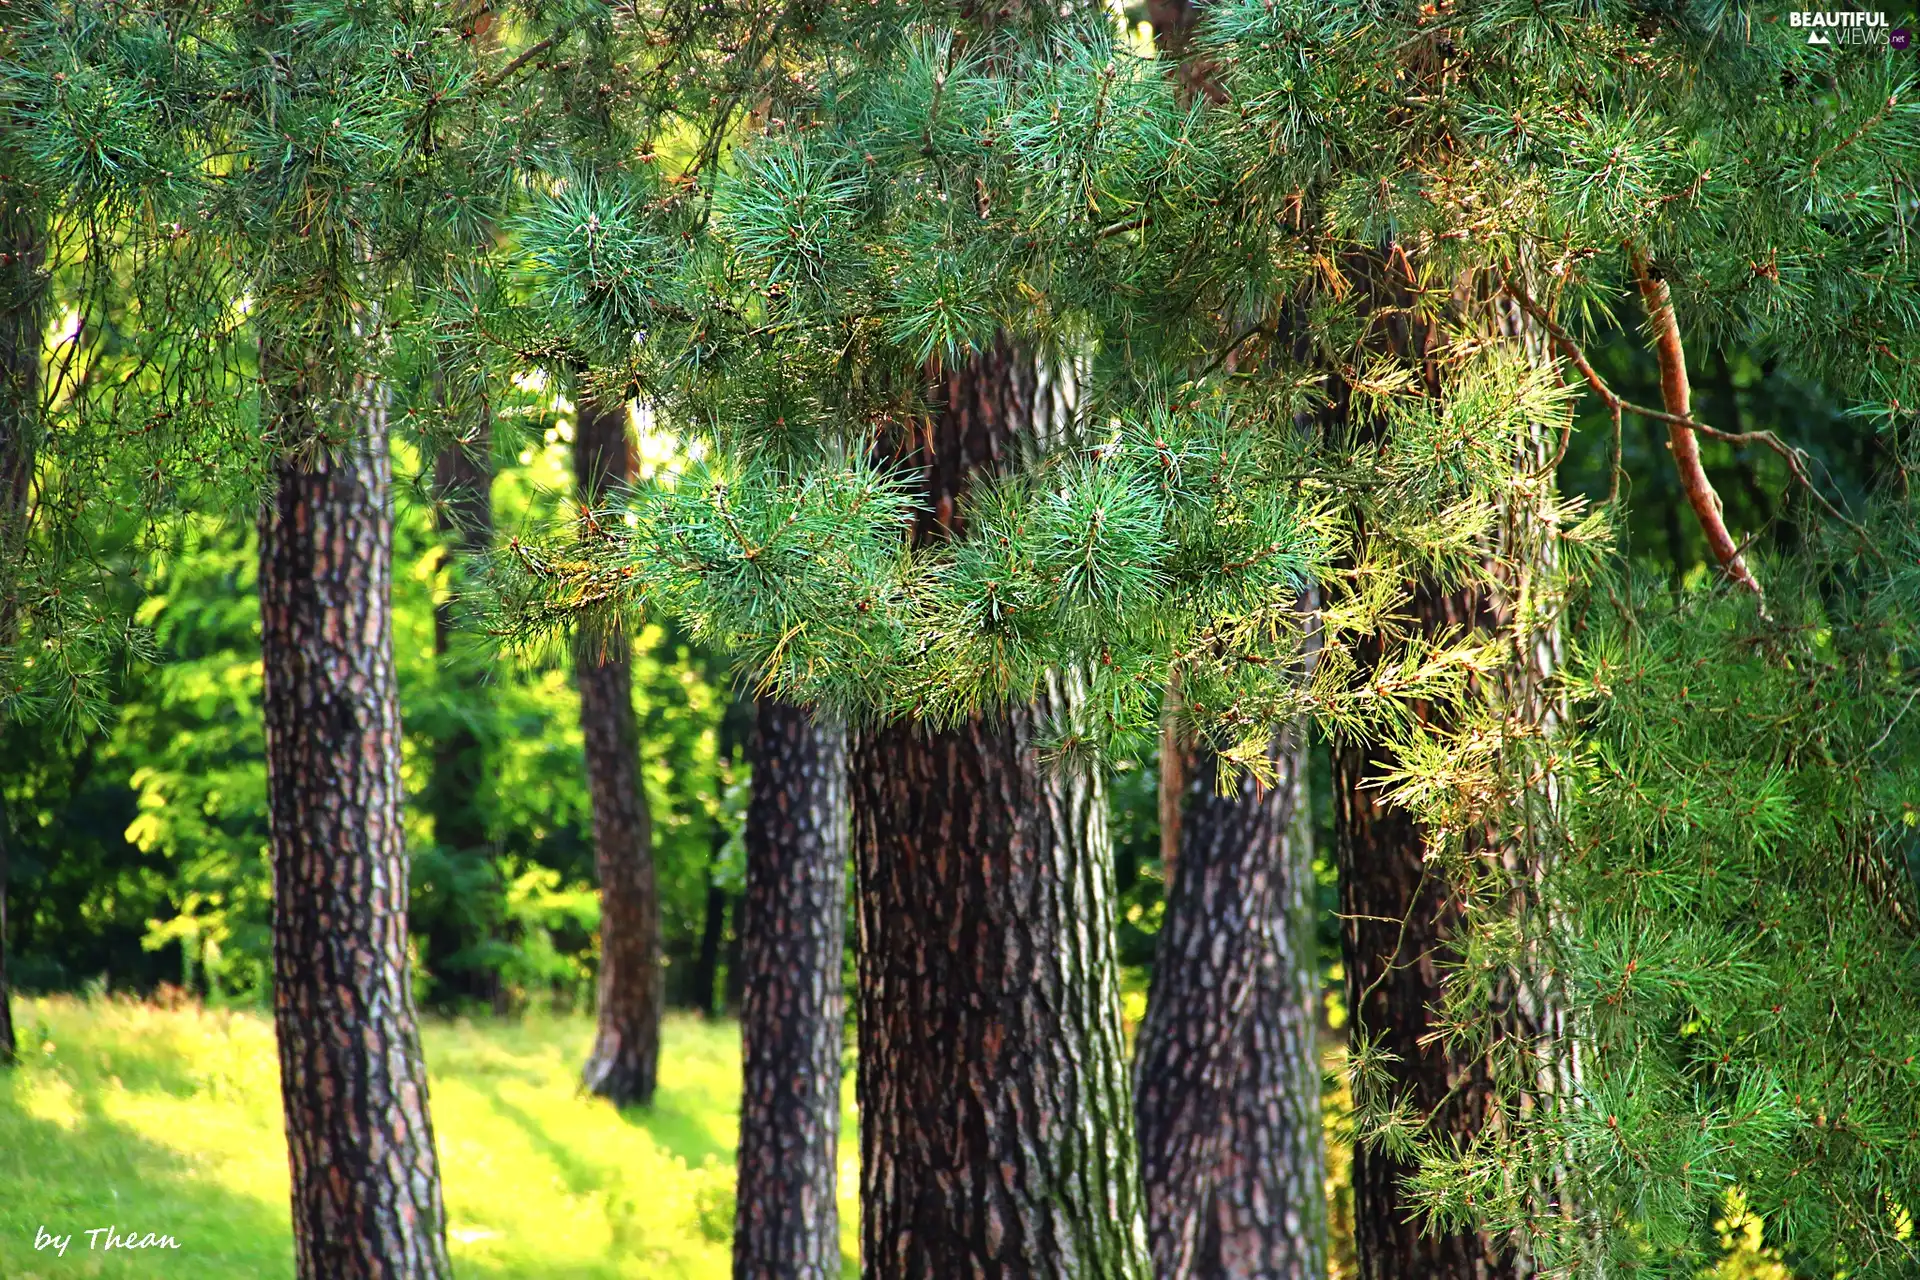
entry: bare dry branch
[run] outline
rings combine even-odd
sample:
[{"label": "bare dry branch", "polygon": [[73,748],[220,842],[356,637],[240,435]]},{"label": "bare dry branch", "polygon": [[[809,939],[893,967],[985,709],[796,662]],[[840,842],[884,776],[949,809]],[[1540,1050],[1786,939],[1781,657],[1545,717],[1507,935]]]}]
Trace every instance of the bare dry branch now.
[{"label": "bare dry branch", "polygon": [[1683,490],[1700,523],[1711,551],[1729,576],[1764,600],[1764,594],[1725,524],[1721,502],[1703,468],[1690,408],[1690,386],[1684,350],[1668,284],[1654,275],[1643,253],[1633,246],[1628,247],[1648,319],[1650,334],[1661,373],[1662,395],[1669,419],[1669,442]]}]

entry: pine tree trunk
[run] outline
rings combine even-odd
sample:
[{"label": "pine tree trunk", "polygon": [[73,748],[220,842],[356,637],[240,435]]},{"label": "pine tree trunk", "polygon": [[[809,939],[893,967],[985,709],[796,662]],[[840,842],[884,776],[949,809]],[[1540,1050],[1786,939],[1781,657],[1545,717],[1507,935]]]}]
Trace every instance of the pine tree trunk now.
[{"label": "pine tree trunk", "polygon": [[[0,512],[0,654],[5,654],[16,640],[19,583],[14,576],[23,560],[30,482],[37,453],[42,347],[47,295],[42,224],[38,213],[26,205],[16,180],[0,177],[0,380]],[[11,1011],[11,990],[7,970],[7,902],[8,880],[5,816],[0,810],[0,1065],[13,1062],[17,1053]]]},{"label": "pine tree trunk", "polygon": [[[1450,940],[1461,919],[1443,873],[1427,862],[1425,833],[1405,811],[1384,803],[1379,786],[1392,762],[1377,743],[1338,745],[1333,753],[1335,821],[1348,1011],[1354,1033],[1372,1036],[1389,1056],[1390,1086],[1426,1118],[1428,1135],[1468,1142],[1493,1119],[1498,1099],[1487,1059],[1462,1056],[1435,1033],[1435,1017],[1444,1000],[1443,971],[1456,954]],[[1414,1275],[1442,1280],[1508,1280],[1533,1274],[1532,1260],[1484,1232],[1423,1233],[1402,1187],[1415,1168],[1372,1143],[1356,1143],[1352,1167],[1356,1249],[1361,1280],[1391,1280]],[[1546,681],[1558,662],[1558,626],[1551,623],[1490,677],[1514,719],[1550,732],[1560,717]],[[1454,627],[1494,628],[1509,620],[1522,583],[1444,593],[1418,585],[1408,610],[1414,633],[1428,638]],[[1517,989],[1510,979],[1495,993],[1492,1017],[1526,1043],[1558,1043],[1556,1003],[1552,992]],[[1534,569],[1536,591],[1549,581],[1550,538],[1529,516],[1524,496],[1517,492],[1504,501],[1496,551]],[[1467,281],[1456,295],[1467,314],[1483,324],[1491,339],[1518,342],[1532,361],[1546,360],[1541,331],[1512,305],[1489,301]],[[1504,833],[1488,828],[1478,839],[1522,882],[1540,870],[1518,865],[1537,851],[1516,849]],[[1543,472],[1550,442],[1539,426],[1520,463],[1530,472]],[[1396,351],[1422,350],[1428,336],[1412,326],[1392,325]],[[1369,669],[1382,653],[1376,636],[1359,653],[1361,670]],[[1550,473],[1534,477],[1550,491]]]},{"label": "pine tree trunk", "polygon": [[1136,1095],[1150,1238],[1157,1276],[1313,1280],[1326,1272],[1325,1166],[1317,1040],[1319,989],[1314,939],[1315,897],[1310,829],[1306,822],[1306,755],[1298,731],[1288,731],[1276,744],[1277,784],[1263,789],[1247,774],[1227,797],[1216,793],[1216,758],[1205,752],[1191,769],[1177,865],[1158,942],[1150,1001],[1135,1055]]},{"label": "pine tree trunk", "polygon": [[[1431,1132],[1469,1139],[1480,1130],[1494,1099],[1485,1060],[1457,1058],[1440,1039],[1428,1039],[1442,997],[1441,970],[1451,956],[1447,940],[1459,916],[1449,908],[1445,878],[1426,863],[1424,833],[1407,813],[1383,802],[1377,784],[1388,761],[1376,747],[1364,743],[1337,745],[1333,752],[1335,823],[1348,1009],[1352,1027],[1374,1037],[1394,1059],[1388,1069],[1395,1088],[1403,1089],[1420,1114],[1431,1116]],[[1355,1239],[1360,1280],[1399,1280],[1410,1275],[1437,1280],[1498,1280],[1523,1274],[1512,1253],[1478,1232],[1429,1233],[1413,1217],[1401,1184],[1415,1168],[1372,1143],[1356,1143],[1352,1161]],[[1474,621],[1475,603],[1467,597],[1424,594],[1415,601],[1421,631],[1432,635],[1447,623]]]},{"label": "pine tree trunk", "polygon": [[[630,637],[617,626],[597,634],[584,634],[576,648],[575,665],[592,811],[595,857],[602,898],[596,1041],[582,1075],[585,1088],[622,1106],[649,1104],[656,1086],[664,990],[659,941],[659,911],[652,854],[651,818],[640,773],[639,734],[632,701]],[[602,506],[613,486],[630,478],[625,405],[602,409],[580,399],[573,452],[579,500],[590,509]]]},{"label": "pine tree trunk", "polygon": [[[408,964],[406,917],[408,868],[402,823],[401,736],[391,628],[391,479],[384,398],[379,388],[360,387],[350,441],[283,455],[275,464],[275,494],[261,513],[259,583],[273,873],[274,1005],[292,1175],[292,1210],[298,1275],[304,1280],[449,1276],[444,1213]],[[291,382],[271,414],[294,441],[315,438],[307,387]],[[270,350],[263,352],[263,375],[283,373]]]},{"label": "pine tree trunk", "polygon": [[[1119,1013],[1111,854],[1100,782],[1047,767],[1035,752],[1036,727],[1083,695],[1069,674],[1039,704],[937,733],[913,722],[859,732],[852,770],[859,930],[859,1021],[863,1271],[870,1280],[949,1280],[959,1277],[1143,1280],[1149,1273]],[[972,475],[1008,465],[1022,444],[1061,431],[1064,388],[1043,376],[1035,361],[1002,344],[949,377],[944,408],[926,436],[902,445],[899,457],[926,477],[918,537],[939,537],[956,524],[958,504]]]},{"label": "pine tree trunk", "polygon": [[847,816],[847,754],[845,730],[797,707],[762,698],[752,748],[752,795],[746,821],[746,885],[740,926],[746,991],[742,1020],[744,1083],[739,1148],[734,1264],[735,1280],[834,1280],[841,1274],[837,1211],[837,1148],[844,1021],[842,977],[846,910]]},{"label": "pine tree trunk", "polygon": [[[466,565],[485,555],[491,543],[493,524],[490,492],[492,479],[491,423],[484,415],[474,440],[449,442],[434,458],[439,531],[447,540],[455,590],[434,606],[435,653],[443,681],[465,697],[473,697],[481,684],[481,671],[453,651],[459,623],[457,589]],[[470,721],[456,713],[434,745],[432,770],[421,805],[433,817],[436,842],[452,865],[467,866],[491,859],[492,847],[483,802],[487,776],[485,747]],[[501,1009],[501,995],[497,975],[470,968],[447,970],[443,959],[484,941],[450,914],[438,920],[425,936],[436,979],[461,996],[489,999]]]}]

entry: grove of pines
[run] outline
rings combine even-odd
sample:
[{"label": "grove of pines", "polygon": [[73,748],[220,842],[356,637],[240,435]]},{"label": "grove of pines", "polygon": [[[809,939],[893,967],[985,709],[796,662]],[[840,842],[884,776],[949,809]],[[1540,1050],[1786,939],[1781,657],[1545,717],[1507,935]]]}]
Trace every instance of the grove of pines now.
[{"label": "grove of pines", "polygon": [[0,0],[0,1275],[965,1280],[1898,1280],[1920,1275],[1920,239],[1920,75],[1909,13],[1792,14],[1720,0],[1064,0],[201,0]]}]

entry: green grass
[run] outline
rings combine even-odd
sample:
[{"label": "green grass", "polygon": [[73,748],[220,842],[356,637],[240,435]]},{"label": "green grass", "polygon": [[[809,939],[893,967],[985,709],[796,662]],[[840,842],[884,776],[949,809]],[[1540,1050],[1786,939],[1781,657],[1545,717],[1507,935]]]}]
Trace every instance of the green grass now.
[{"label": "green grass", "polygon": [[[259,1013],[55,997],[15,1001],[24,1064],[0,1075],[0,1280],[51,1280],[68,1277],[282,1278],[292,1273],[286,1162],[271,1022]],[[656,1105],[626,1112],[578,1094],[575,1079],[593,1029],[585,1018],[530,1017],[516,1021],[429,1021],[424,1030],[453,1256],[461,1277],[684,1280],[728,1277],[739,1081],[738,1027],[689,1017],[668,1018]],[[1333,1280],[1353,1275],[1343,1089],[1328,1096]],[[1731,1254],[1711,1280],[1786,1280],[1776,1257],[1760,1248],[1758,1227],[1732,1201],[1721,1233]],[[848,1277],[855,1277],[857,1149],[850,1076],[845,1083],[840,1169],[840,1239]],[[85,1231],[104,1227],[174,1236],[178,1251],[90,1251]],[[72,1237],[64,1257],[33,1246],[42,1228]],[[1333,1080],[1341,1079],[1337,1053],[1328,1063]]]},{"label": "green grass", "polygon": [[[15,1001],[24,1064],[0,1075],[0,1277],[23,1280],[75,1277],[266,1277],[292,1274],[287,1172],[271,1021],[260,1013],[54,997]],[[728,1276],[739,1085],[738,1028],[685,1016],[667,1020],[658,1101],[649,1109],[622,1111],[577,1093],[575,1079],[593,1028],[583,1017],[530,1017],[519,1021],[428,1022],[424,1035],[454,1261],[462,1277],[685,1280]],[[850,1259],[855,1247],[856,1133],[850,1109],[842,1117],[841,1246]],[[174,1236],[178,1251],[88,1249],[87,1230],[106,1227]],[[72,1238],[64,1256],[34,1247],[42,1228]]]}]

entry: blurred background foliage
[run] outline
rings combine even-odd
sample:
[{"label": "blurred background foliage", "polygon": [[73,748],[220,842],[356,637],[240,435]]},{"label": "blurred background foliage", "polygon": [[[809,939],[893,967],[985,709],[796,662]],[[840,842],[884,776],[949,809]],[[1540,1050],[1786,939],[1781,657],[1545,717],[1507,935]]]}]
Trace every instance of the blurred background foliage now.
[{"label": "blurred background foliage", "polygon": [[[267,824],[254,530],[240,522],[195,516],[164,555],[133,558],[130,539],[103,538],[98,559],[117,568],[115,603],[146,627],[155,661],[129,660],[111,676],[114,717],[94,727],[15,723],[0,742],[0,784],[12,825],[12,966],[23,990],[76,989],[88,983],[143,993],[167,982],[216,999],[263,999],[269,970]],[[453,588],[418,454],[401,447],[394,583],[396,655],[404,719],[416,985],[425,1004],[447,1011],[479,1001],[508,1012],[535,1000],[572,1008],[590,999],[598,912],[577,700],[563,653],[492,656],[472,630],[447,662],[435,659],[433,605]],[[726,910],[739,886],[736,821],[745,774],[726,666],[657,625],[635,637],[634,685],[660,881],[670,989],[677,1003],[705,1008],[728,955]],[[528,428],[506,439],[492,496],[502,534],[545,518],[570,490],[570,405],[553,399],[527,405]],[[422,800],[436,743],[466,725],[487,757],[480,805],[492,847],[474,853],[443,848]],[[455,678],[462,662],[478,668],[479,680]]]}]

